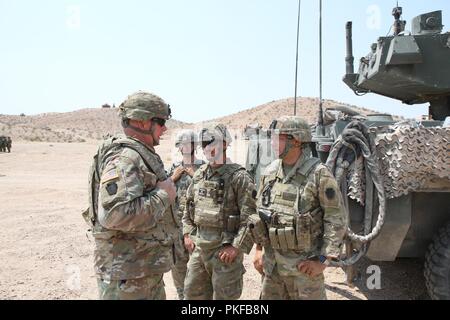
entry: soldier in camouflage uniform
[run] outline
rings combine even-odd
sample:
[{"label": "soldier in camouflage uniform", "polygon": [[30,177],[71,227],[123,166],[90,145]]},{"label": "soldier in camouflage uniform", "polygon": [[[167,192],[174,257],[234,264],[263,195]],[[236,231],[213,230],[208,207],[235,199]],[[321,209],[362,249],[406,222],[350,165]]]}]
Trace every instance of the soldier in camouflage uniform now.
[{"label": "soldier in camouflage uniform", "polygon": [[258,215],[249,218],[254,222],[252,230],[257,247],[254,259],[255,267],[263,276],[261,299],[326,299],[323,271],[332,259],[339,257],[342,241],[346,228],[346,216],[342,198],[336,180],[326,166],[317,159],[311,157],[308,142],[311,142],[311,133],[308,123],[299,117],[286,116],[274,121],[271,126],[273,148],[279,159],[267,167],[261,178],[257,199]]},{"label": "soldier in camouflage uniform", "polygon": [[251,176],[240,165],[232,163],[226,156],[226,150],[231,141],[231,136],[223,124],[208,126],[201,131],[199,137],[202,144],[203,151],[209,163],[202,165],[194,175],[193,180],[187,191],[187,202],[183,217],[183,229],[185,244],[189,245],[192,240],[190,235],[196,232],[195,241],[195,248],[188,263],[188,269],[185,282],[185,300],[226,300],[237,299],[241,296],[245,269],[243,265],[243,253],[249,254],[254,242],[246,231],[248,215],[255,214],[255,199],[256,193]]},{"label": "soldier in camouflage uniform", "polygon": [[184,283],[187,270],[187,264],[189,259],[189,255],[193,250],[193,242],[185,246],[183,241],[182,218],[183,212],[186,205],[186,192],[191,182],[195,172],[205,162],[196,158],[195,153],[198,143],[197,134],[192,130],[182,130],[177,136],[175,142],[175,146],[183,156],[182,161],[173,163],[170,169],[169,174],[176,186],[177,190],[177,197],[176,201],[177,211],[177,220],[179,237],[175,242],[175,252],[176,262],[172,271],[172,277],[180,300],[184,300]]},{"label": "soldier in camouflage uniform", "polygon": [[5,152],[6,150],[6,137],[2,136],[0,136],[0,152]]},{"label": "soldier in camouflage uniform", "polygon": [[89,184],[90,192],[90,207],[82,214],[90,225],[96,246],[94,256],[100,299],[165,299],[163,275],[173,267],[173,239],[176,234],[174,211],[172,207],[176,196],[176,189],[171,179],[167,177],[160,157],[155,153],[154,146],[159,144],[160,137],[167,129],[164,124],[170,117],[170,107],[158,96],[141,91],[129,96],[120,106],[119,110],[125,135],[111,136],[100,145],[91,167]]},{"label": "soldier in camouflage uniform", "polygon": [[11,137],[6,137],[6,147],[8,151],[9,154],[11,151],[12,144],[12,140]]}]

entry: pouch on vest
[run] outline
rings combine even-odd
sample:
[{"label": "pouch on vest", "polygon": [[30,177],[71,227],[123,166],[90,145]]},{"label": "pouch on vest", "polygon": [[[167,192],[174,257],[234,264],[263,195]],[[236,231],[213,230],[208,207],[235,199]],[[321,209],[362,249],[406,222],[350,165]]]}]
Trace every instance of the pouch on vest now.
[{"label": "pouch on vest", "polygon": [[295,217],[288,215],[277,214],[275,224],[271,225],[277,229],[276,233],[278,238],[278,243],[281,250],[296,249],[296,243],[294,227],[295,225]]},{"label": "pouch on vest", "polygon": [[230,215],[225,219],[227,219],[226,226],[226,232],[235,233],[238,231],[240,224],[240,216],[238,215]]},{"label": "pouch on vest", "polygon": [[283,228],[279,228],[278,230],[277,228],[277,233],[278,241],[281,250],[288,250],[288,247],[285,234],[285,229]]},{"label": "pouch on vest", "polygon": [[199,184],[198,195],[197,200],[195,204],[194,223],[199,226],[206,227],[222,227],[221,222],[222,221],[221,217],[222,213],[221,212],[220,207],[217,203],[217,193],[218,183],[213,181],[204,181]]},{"label": "pouch on vest", "polygon": [[271,247],[275,249],[280,249],[280,246],[278,240],[277,233],[277,229],[273,227],[272,226],[269,230],[269,236]]},{"label": "pouch on vest", "polygon": [[286,227],[284,230],[286,241],[288,249],[294,250],[297,249],[296,242],[296,234],[294,228],[295,227]]}]

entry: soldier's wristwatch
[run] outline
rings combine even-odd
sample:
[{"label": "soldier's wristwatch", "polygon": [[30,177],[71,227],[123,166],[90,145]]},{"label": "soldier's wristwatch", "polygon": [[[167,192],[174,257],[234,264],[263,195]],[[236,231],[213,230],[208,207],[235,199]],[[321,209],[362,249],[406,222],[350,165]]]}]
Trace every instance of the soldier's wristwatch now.
[{"label": "soldier's wristwatch", "polygon": [[330,263],[326,256],[322,255],[319,255],[319,259],[320,263],[326,266],[328,266]]}]

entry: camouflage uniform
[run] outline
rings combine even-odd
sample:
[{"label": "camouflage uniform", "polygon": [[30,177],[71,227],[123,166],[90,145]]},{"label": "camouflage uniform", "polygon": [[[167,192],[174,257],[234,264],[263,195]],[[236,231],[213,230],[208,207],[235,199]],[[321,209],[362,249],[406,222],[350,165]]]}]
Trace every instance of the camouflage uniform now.
[{"label": "camouflage uniform", "polygon": [[11,151],[12,144],[12,140],[11,137],[6,137],[6,147],[8,151],[9,154]]},{"label": "camouflage uniform", "polygon": [[[173,269],[172,270],[172,277],[180,300],[184,300],[184,285],[187,269],[187,265],[189,258],[189,254],[184,245],[184,240],[182,226],[182,218],[186,203],[186,193],[189,186],[192,181],[192,179],[190,175],[184,172],[176,183],[177,193],[176,205],[178,232],[179,237],[175,241],[175,253],[176,261]],[[176,168],[185,165],[181,162],[172,163],[168,176],[172,176]],[[199,167],[205,163],[203,160],[197,160],[193,163],[194,171],[197,171]],[[184,141],[180,141],[184,136],[177,137],[176,146],[178,147]],[[195,137],[192,142],[195,146],[197,145]],[[192,130],[192,134],[196,135]],[[182,135],[187,132],[182,132]]]},{"label": "camouflage uniform", "polygon": [[[189,260],[185,284],[185,299],[190,300],[226,300],[237,299],[241,296],[245,269],[243,265],[243,253],[249,254],[253,243],[246,233],[248,216],[255,213],[255,199],[256,193],[251,176],[240,165],[231,163],[228,158],[226,163],[217,168],[213,169],[210,164],[203,164],[195,174],[187,192],[187,201],[183,216],[183,234],[191,234],[196,231],[195,243],[196,247]],[[230,142],[231,138],[223,124],[203,129],[201,136],[202,142],[207,134],[219,140]],[[241,251],[231,264],[226,264],[219,259],[218,254],[223,247],[230,244]]]},{"label": "camouflage uniform", "polygon": [[[322,255],[328,257],[338,257],[340,253],[340,248],[346,228],[346,217],[342,198],[336,180],[326,166],[320,163],[318,159],[310,157],[308,153],[304,151],[290,171],[286,172],[281,159],[275,160],[265,171],[261,178],[257,199],[257,207],[273,214],[269,219],[265,219],[267,240],[264,244],[263,266],[264,274],[261,299],[326,299],[323,273],[316,277],[311,277],[299,271],[297,267],[300,262]],[[303,142],[309,142],[311,138],[309,128],[306,122],[297,117],[282,117],[274,127],[276,133],[283,134],[289,134]]]},{"label": "camouflage uniform", "polygon": [[[162,161],[152,148],[132,138],[119,135],[108,138],[100,146],[91,167],[89,184],[90,192],[90,208],[83,213],[86,220],[90,224],[95,242],[95,271],[98,277],[99,297],[103,299],[165,299],[163,274],[171,269],[173,264],[173,239],[175,232],[175,219],[168,195],[165,190],[156,187],[157,181],[162,181],[167,178]],[[161,98],[147,93],[140,92],[130,96],[121,106],[120,111],[123,119],[149,119],[153,117],[168,118],[171,111]],[[144,110],[140,114],[138,107]]]},{"label": "camouflage uniform", "polygon": [[0,152],[5,152],[6,150],[6,137],[2,136],[0,136]]}]

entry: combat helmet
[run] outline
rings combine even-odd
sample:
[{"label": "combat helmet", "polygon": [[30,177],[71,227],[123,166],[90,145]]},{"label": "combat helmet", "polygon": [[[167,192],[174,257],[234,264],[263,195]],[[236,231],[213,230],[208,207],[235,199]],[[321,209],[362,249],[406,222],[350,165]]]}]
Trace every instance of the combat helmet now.
[{"label": "combat helmet", "polygon": [[139,91],[130,95],[119,107],[119,114],[123,120],[128,119],[143,121],[149,120],[155,118],[159,118],[167,120],[171,118],[171,112],[170,105],[166,103],[163,99],[156,95],[143,91]]},{"label": "combat helmet", "polygon": [[221,140],[225,142],[227,146],[232,142],[232,138],[226,126],[222,124],[210,124],[208,125],[207,125],[200,131],[199,136],[199,140],[202,144],[207,143],[207,144],[212,143],[212,142]]},{"label": "combat helmet", "polygon": [[185,130],[180,131],[177,135],[175,139],[175,147],[181,147],[179,146],[185,143],[194,143],[194,147],[196,147],[198,144],[198,139],[197,135],[194,131],[189,129],[185,129]]},{"label": "combat helmet", "polygon": [[284,116],[280,118],[275,120],[271,124],[269,128],[273,134],[285,134],[290,135],[296,139],[302,142],[311,142],[312,140],[311,130],[309,124],[305,120],[298,116]]}]

